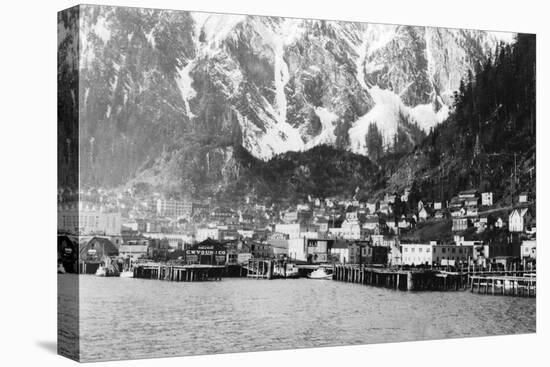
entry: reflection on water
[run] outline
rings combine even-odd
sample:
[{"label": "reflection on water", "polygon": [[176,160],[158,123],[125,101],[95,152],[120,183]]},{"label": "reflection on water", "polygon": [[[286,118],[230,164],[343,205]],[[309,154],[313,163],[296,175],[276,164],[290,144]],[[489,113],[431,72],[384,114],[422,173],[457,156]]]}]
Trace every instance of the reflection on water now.
[{"label": "reflection on water", "polygon": [[[91,276],[80,276],[80,352],[82,361],[249,351],[342,345],[534,332],[536,314],[535,299],[477,295],[469,292],[404,292],[340,282],[304,279],[284,280],[258,280],[225,278],[220,282],[179,283],[144,279],[102,278]],[[68,279],[77,275],[59,275]]]}]

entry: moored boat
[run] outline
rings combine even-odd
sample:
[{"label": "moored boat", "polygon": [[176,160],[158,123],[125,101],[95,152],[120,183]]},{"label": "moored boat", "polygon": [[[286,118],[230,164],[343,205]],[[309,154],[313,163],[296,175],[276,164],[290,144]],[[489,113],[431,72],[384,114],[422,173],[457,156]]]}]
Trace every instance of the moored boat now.
[{"label": "moored boat", "polygon": [[125,278],[133,278],[134,274],[133,271],[129,270],[125,270],[120,273],[120,277]]},{"label": "moored boat", "polygon": [[97,270],[94,276],[103,277],[107,276],[107,271],[105,266],[101,265],[100,265]]},{"label": "moored boat", "polygon": [[318,269],[308,274],[308,278],[313,279],[325,280],[323,279],[331,280],[333,276],[333,275],[326,272],[324,268],[318,268]]}]

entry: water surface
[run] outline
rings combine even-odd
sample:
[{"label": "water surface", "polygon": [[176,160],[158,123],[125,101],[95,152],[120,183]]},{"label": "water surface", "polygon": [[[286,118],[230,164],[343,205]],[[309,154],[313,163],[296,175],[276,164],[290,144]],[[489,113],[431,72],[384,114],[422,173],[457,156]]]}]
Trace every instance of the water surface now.
[{"label": "water surface", "polygon": [[[478,336],[535,332],[536,316],[535,299],[471,294],[467,291],[455,292],[405,292],[341,282],[303,279],[283,280],[261,280],[226,278],[218,282],[181,283],[142,279],[104,278],[80,275],[80,345],[81,361],[118,359],[298,348]],[[78,275],[59,275],[66,278]]]}]

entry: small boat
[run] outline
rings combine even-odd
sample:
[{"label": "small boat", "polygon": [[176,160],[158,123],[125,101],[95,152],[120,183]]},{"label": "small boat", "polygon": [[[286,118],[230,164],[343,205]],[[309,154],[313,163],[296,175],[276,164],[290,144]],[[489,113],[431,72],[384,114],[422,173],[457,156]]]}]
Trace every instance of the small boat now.
[{"label": "small boat", "polygon": [[64,268],[63,264],[59,263],[57,269],[57,273],[60,274],[65,274],[66,272],[65,268]]},{"label": "small boat", "polygon": [[325,269],[321,268],[319,268],[309,274],[308,273],[308,278],[313,279],[324,279],[331,280],[333,276],[333,275],[326,272]]},{"label": "small boat", "polygon": [[299,276],[299,271],[296,265],[294,264],[289,264],[291,263],[287,264],[286,273],[286,278],[298,278]]},{"label": "small boat", "polygon": [[134,273],[132,272],[134,271],[129,270],[125,270],[120,273],[120,277],[123,278],[133,278]]},{"label": "small boat", "polygon": [[107,276],[107,271],[105,266],[101,265],[100,265],[97,270],[94,276],[103,277]]}]

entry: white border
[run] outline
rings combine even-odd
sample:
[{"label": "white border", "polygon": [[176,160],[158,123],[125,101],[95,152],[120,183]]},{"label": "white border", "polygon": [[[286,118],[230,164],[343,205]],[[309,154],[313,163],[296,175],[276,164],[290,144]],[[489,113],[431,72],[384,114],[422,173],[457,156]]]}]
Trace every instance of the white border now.
[{"label": "white border", "polygon": [[[72,1],[55,0],[30,2],[14,1],[3,3],[0,22],[2,42],[0,90],[2,103],[0,144],[1,174],[0,227],[4,235],[0,237],[2,286],[0,296],[0,360],[2,365],[66,366],[75,363],[55,355],[56,321],[56,295],[55,252],[56,209],[55,205],[56,175],[56,12],[76,4]],[[546,45],[549,35],[547,12],[542,2],[529,0],[503,1],[438,1],[408,0],[366,1],[339,0],[330,2],[287,0],[260,1],[244,0],[188,0],[184,1],[150,0],[118,1],[94,1],[101,4],[285,16],[482,29],[537,33],[538,53],[538,161],[539,283],[537,335],[478,338],[270,352],[250,353],[118,362],[112,363],[121,366],[172,366],[184,364],[211,366],[298,366],[305,365],[336,366],[355,363],[362,365],[457,366],[488,364],[500,366],[533,364],[541,365],[545,354],[543,339],[548,336],[548,309],[544,310],[547,285],[544,265],[547,261],[545,245],[550,243],[545,225],[549,217],[542,208],[548,208],[546,157],[550,154],[544,136],[550,136],[545,101],[549,100],[548,90],[549,80],[545,65],[549,64]]]}]

